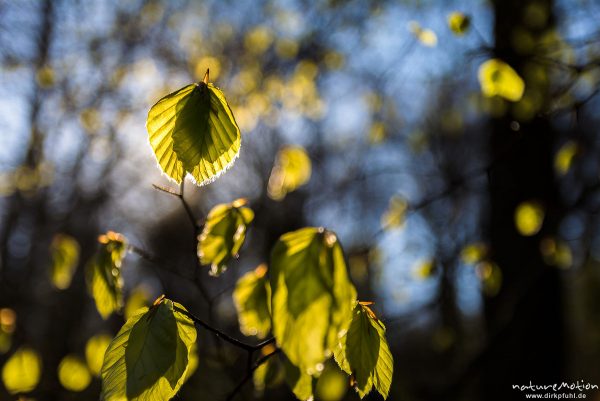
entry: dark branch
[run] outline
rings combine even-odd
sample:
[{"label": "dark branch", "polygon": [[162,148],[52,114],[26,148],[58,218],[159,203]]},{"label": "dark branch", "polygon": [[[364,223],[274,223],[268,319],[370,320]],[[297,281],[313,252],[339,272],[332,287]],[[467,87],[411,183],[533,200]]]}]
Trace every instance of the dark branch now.
[{"label": "dark branch", "polygon": [[255,370],[263,364],[269,359],[273,356],[277,354],[282,351],[279,349],[277,349],[272,352],[258,359],[247,372],[243,379],[241,380],[228,396],[225,401],[232,401],[235,397],[241,390],[246,383],[251,379],[253,374]]},{"label": "dark branch", "polygon": [[246,343],[236,339],[221,331],[213,327],[188,311],[175,307],[175,310],[187,316],[195,322],[198,325],[210,331],[220,338],[239,348],[243,349],[249,352],[253,352],[260,349],[269,344],[274,342],[276,340],[274,338],[270,338],[258,344],[254,345]]}]

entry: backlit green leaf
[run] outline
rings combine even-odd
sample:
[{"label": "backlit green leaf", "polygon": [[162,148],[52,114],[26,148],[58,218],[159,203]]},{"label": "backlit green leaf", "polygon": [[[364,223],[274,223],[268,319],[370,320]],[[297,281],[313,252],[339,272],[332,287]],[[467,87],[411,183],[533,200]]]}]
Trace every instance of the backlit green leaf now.
[{"label": "backlit green leaf", "polygon": [[77,242],[73,237],[63,234],[57,234],[54,237],[50,247],[52,263],[50,273],[50,277],[54,286],[58,289],[65,289],[69,287],[74,273],[77,267],[79,259],[80,248]]},{"label": "backlit green leaf", "polygon": [[97,309],[101,316],[105,319],[112,313],[121,309],[123,305],[123,296],[122,292],[123,282],[121,274],[121,264],[126,252],[126,242],[125,237],[120,234],[109,231],[108,233],[99,237],[99,241],[101,246],[98,252],[88,264],[86,270],[86,278],[88,286],[88,290],[94,299]]},{"label": "backlit green leaf", "polygon": [[339,340],[339,335],[347,328],[352,316],[352,310],[356,296],[356,290],[349,280],[341,246],[334,233],[320,228],[305,228],[282,235],[273,250],[270,271],[272,299],[273,332],[279,346],[293,364],[299,367],[302,372],[313,375],[322,370],[324,360],[329,356]]},{"label": "backlit green leaf", "polygon": [[233,295],[234,302],[238,315],[240,331],[247,336],[253,335],[265,339],[271,328],[270,300],[271,302],[270,285],[265,275],[267,271],[266,265],[262,264],[254,270],[247,273],[239,279],[234,290]]},{"label": "backlit green leaf", "polygon": [[164,299],[149,309],[144,309],[128,320],[111,343],[106,353],[102,369],[102,392],[101,399],[105,401],[146,400],[169,400],[175,395],[185,380],[190,362],[190,354],[197,335],[193,321],[182,312],[186,310],[178,303]]},{"label": "backlit green leaf", "polygon": [[2,370],[2,379],[7,390],[10,394],[25,393],[32,391],[37,385],[39,381],[42,367],[39,355],[33,350],[26,347],[22,347],[15,352],[6,362]]},{"label": "backlit green leaf", "polygon": [[362,398],[371,391],[373,387],[387,400],[392,379],[393,369],[393,359],[385,337],[385,327],[366,304],[358,302],[354,309],[351,323],[347,333],[340,341],[334,352],[335,359],[342,370],[353,376],[353,384],[359,395]]},{"label": "backlit green leaf", "polygon": [[160,99],[149,111],[147,122],[150,145],[163,172],[177,183],[182,181],[186,173],[190,174],[198,185],[203,185],[213,181],[233,164],[239,153],[241,142],[240,130],[222,92],[211,83],[208,83],[208,71],[204,82],[190,84]]},{"label": "backlit green leaf", "polygon": [[245,199],[240,199],[228,204],[220,204],[214,207],[208,215],[202,232],[198,238],[198,256],[202,265],[211,264],[210,274],[214,276],[220,275],[226,268],[226,264],[232,257],[236,257],[245,240],[247,227],[254,218],[254,212],[249,208],[243,206],[247,203]]}]

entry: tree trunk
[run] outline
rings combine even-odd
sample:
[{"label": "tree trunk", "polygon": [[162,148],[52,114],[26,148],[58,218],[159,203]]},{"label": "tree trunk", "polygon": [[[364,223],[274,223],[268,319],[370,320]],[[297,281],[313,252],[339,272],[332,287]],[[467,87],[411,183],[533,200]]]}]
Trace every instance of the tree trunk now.
[{"label": "tree trunk", "polygon": [[[564,210],[561,206],[553,168],[553,149],[557,134],[548,120],[536,112],[544,108],[548,97],[548,84],[528,80],[526,72],[533,62],[531,57],[536,47],[524,48],[519,36],[523,31],[532,38],[534,43],[553,26],[552,1],[495,0],[495,56],[510,64],[526,80],[525,102],[535,96],[540,100],[531,116],[524,116],[519,109],[524,102],[509,104],[505,116],[492,119],[490,150],[494,166],[489,175],[490,195],[490,214],[488,232],[493,260],[502,271],[502,288],[496,296],[485,300],[485,314],[489,345],[483,368],[483,393],[481,399],[490,400],[520,399],[525,397],[511,387],[515,384],[552,384],[564,380],[564,335],[559,270],[546,264],[540,252],[540,239],[555,235]],[[516,228],[514,214],[518,205],[525,201],[536,201],[545,209],[545,217],[541,230],[534,236],[522,236]],[[543,65],[535,63],[535,67],[547,72]]]}]

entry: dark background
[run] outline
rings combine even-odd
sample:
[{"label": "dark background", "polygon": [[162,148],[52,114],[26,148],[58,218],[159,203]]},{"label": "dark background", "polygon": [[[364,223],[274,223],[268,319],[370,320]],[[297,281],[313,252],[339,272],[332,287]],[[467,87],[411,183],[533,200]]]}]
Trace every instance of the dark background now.
[{"label": "dark background", "polygon": [[[231,289],[240,274],[268,260],[271,246],[282,233],[312,224],[335,230],[344,246],[360,299],[375,301],[374,308],[386,326],[395,361],[391,400],[524,400],[512,384],[547,384],[578,380],[600,385],[600,233],[597,227],[600,202],[598,118],[600,78],[600,2],[580,0],[410,1],[150,1],[0,0],[0,305],[15,311],[17,318],[11,346],[0,357],[0,365],[24,343],[39,351],[43,362],[42,380],[30,396],[38,400],[98,399],[100,384],[96,378],[84,393],[67,392],[59,383],[55,368],[66,353],[82,355],[87,339],[99,332],[115,333],[123,323],[122,315],[102,321],[85,289],[83,266],[97,248],[97,236],[109,230],[121,231],[131,243],[166,263],[150,263],[135,254],[128,255],[123,266],[126,294],[143,287],[151,300],[163,293],[240,339]],[[170,185],[156,166],[144,127],[147,110],[162,95],[200,78],[210,66],[212,81],[224,90],[243,133],[241,156],[233,168],[213,184],[199,188],[187,184],[185,196],[197,216],[205,216],[213,205],[246,196],[256,215],[241,255],[221,278],[208,277],[208,267],[196,270],[194,232],[178,199],[153,189],[151,184]],[[221,400],[244,374],[244,355],[203,331],[199,335],[200,367],[177,397],[184,400]],[[312,160],[311,181],[279,202],[269,198],[266,188],[277,150],[286,143],[305,146]],[[493,56],[508,62],[525,81],[526,91],[519,103],[482,96],[477,79],[479,65]],[[57,232],[74,236],[82,246],[80,266],[69,289],[53,290],[48,277],[50,242]],[[544,211],[543,226],[534,236],[522,236],[515,226],[515,208],[530,200]],[[406,200],[408,206],[402,227],[387,228],[380,223],[393,196]],[[447,26],[447,15],[458,10],[471,16],[471,27],[464,36],[454,35]],[[461,255],[470,244],[481,244],[487,249],[481,261],[472,264]],[[291,391],[283,386],[267,390],[262,399],[292,399]],[[416,35],[413,21],[436,33],[436,44]],[[556,164],[566,144],[575,150],[566,164]],[[17,399],[0,386],[0,400]],[[238,398],[253,398],[251,384]],[[600,391],[591,391],[587,399],[600,400]],[[358,399],[350,390],[344,399]],[[199,288],[206,288],[208,303]]]}]

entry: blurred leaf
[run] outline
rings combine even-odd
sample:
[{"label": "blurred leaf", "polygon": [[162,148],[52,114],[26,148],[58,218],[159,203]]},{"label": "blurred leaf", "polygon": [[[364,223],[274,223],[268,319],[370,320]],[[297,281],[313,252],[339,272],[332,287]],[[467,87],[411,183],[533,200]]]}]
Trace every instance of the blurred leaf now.
[{"label": "blurred leaf", "polygon": [[247,273],[239,279],[233,292],[233,296],[234,302],[238,315],[240,330],[246,336],[256,336],[261,339],[267,336],[271,328],[271,317],[270,310],[271,294],[270,285],[266,276],[267,266],[262,263],[254,270]]},{"label": "blurred leaf", "polygon": [[282,38],[283,39],[278,39],[275,48],[276,54],[281,58],[285,60],[293,59],[297,55],[299,48],[298,42],[292,39]]},{"label": "blurred leaf", "polygon": [[121,309],[123,305],[123,296],[122,292],[123,282],[121,274],[121,265],[127,249],[125,237],[121,234],[110,231],[108,233],[99,237],[99,241],[101,246],[98,252],[87,265],[86,272],[86,279],[89,292],[95,300],[96,307],[103,319],[107,319],[112,313]]},{"label": "blurred leaf", "polygon": [[0,330],[7,333],[13,333],[16,326],[16,320],[17,318],[16,313],[13,309],[9,308],[0,308]]},{"label": "blurred leaf", "polygon": [[273,41],[273,33],[268,27],[264,26],[258,26],[250,30],[249,30],[244,39],[244,43],[246,50],[250,53],[255,55],[259,55],[265,52],[269,47]]},{"label": "blurred leaf", "polygon": [[571,267],[573,262],[573,257],[571,249],[565,241],[558,239],[547,237],[540,242],[540,250],[546,264],[564,269],[567,269]]},{"label": "blurred leaf", "polygon": [[312,401],[314,398],[313,393],[312,376],[307,373],[303,373],[298,367],[293,364],[286,358],[284,358],[284,362],[285,380],[288,385],[296,397],[297,398],[302,401]]},{"label": "blurred leaf", "polygon": [[50,88],[54,85],[55,81],[55,76],[54,71],[51,66],[46,65],[41,67],[37,70],[36,77],[37,82],[41,88]]},{"label": "blurred leaf", "polygon": [[387,136],[385,124],[379,121],[375,121],[371,126],[369,132],[368,139],[371,144],[378,144],[384,141]]},{"label": "blurred leaf", "polygon": [[63,234],[58,234],[54,236],[50,249],[52,261],[50,274],[53,285],[58,289],[65,289],[69,287],[78,264],[80,251],[79,245],[73,237]]},{"label": "blurred leaf", "polygon": [[0,355],[8,352],[12,344],[12,335],[16,327],[16,314],[14,310],[9,308],[0,308]]},{"label": "blurred leaf", "polygon": [[[241,143],[241,135],[231,110],[222,92],[211,83],[200,82],[188,85],[160,99],[149,111],[147,122],[150,143],[162,171],[177,183],[182,181],[186,172],[191,174],[197,185],[204,185],[213,181],[230,167],[238,157]],[[205,80],[208,81],[208,72]]]},{"label": "blurred leaf", "polygon": [[0,355],[5,353],[8,352],[12,344],[12,334],[6,332],[2,330],[0,330]]},{"label": "blurred leaf", "polygon": [[485,96],[489,97],[498,96],[510,101],[515,102],[519,101],[523,96],[525,85],[523,80],[514,69],[500,59],[491,59],[484,62],[479,68],[478,76],[482,92]]},{"label": "blurred leaf", "polygon": [[563,145],[556,154],[554,160],[554,167],[557,174],[562,176],[567,174],[571,168],[572,162],[578,151],[579,147],[577,143],[573,141],[569,141]]},{"label": "blurred leaf", "polygon": [[315,391],[317,398],[322,401],[339,401],[345,396],[349,387],[349,377],[343,372],[342,372],[336,364],[330,360],[325,365],[325,367],[316,384]]},{"label": "blurred leaf", "polygon": [[100,112],[96,109],[92,108],[89,108],[82,111],[80,115],[80,122],[82,126],[86,131],[87,133],[92,134],[96,134],[99,129],[100,129],[102,124]]},{"label": "blurred leaf", "polygon": [[99,334],[92,337],[87,341],[85,351],[87,365],[91,373],[95,376],[100,376],[102,366],[106,350],[111,342],[112,337],[106,334]]},{"label": "blurred leaf", "polygon": [[195,66],[194,71],[196,79],[200,80],[204,77],[207,68],[210,69],[211,78],[215,80],[218,79],[221,74],[222,65],[218,58],[209,56],[205,56],[198,59]]},{"label": "blurred leaf", "polygon": [[303,372],[314,375],[337,343],[339,333],[347,328],[352,314],[353,304],[356,298],[356,290],[349,280],[341,246],[335,234],[322,228],[305,228],[282,235],[273,249],[271,259],[270,276],[272,292],[272,318],[273,330],[277,343],[291,362]]},{"label": "blurred leaf", "polygon": [[470,17],[461,12],[451,12],[448,17],[448,25],[451,30],[455,35],[460,36],[464,35],[470,27]]},{"label": "blurred leaf", "polygon": [[124,315],[126,320],[135,315],[138,310],[142,308],[150,305],[151,301],[150,295],[147,289],[143,286],[139,286],[134,288],[127,299],[124,310]]},{"label": "blurred leaf", "polygon": [[72,355],[66,355],[61,361],[58,367],[58,377],[61,384],[65,389],[75,392],[79,392],[85,390],[89,385],[91,381],[91,376],[84,362],[79,357]]},{"label": "blurred leaf", "polygon": [[463,263],[472,265],[479,262],[486,257],[488,250],[486,245],[482,243],[472,243],[465,246],[461,251],[461,259]]},{"label": "blurred leaf", "polygon": [[305,149],[299,146],[286,146],[279,151],[268,182],[268,191],[269,197],[275,200],[282,200],[289,193],[308,182],[311,176],[311,161]]},{"label": "blurred leaf", "polygon": [[[285,377],[285,373],[280,358],[276,357],[271,357],[254,371],[253,376],[253,381],[256,392],[262,394],[267,387],[270,388],[274,387],[281,383]],[[274,352],[276,349],[274,345],[270,344],[262,348],[261,353],[264,356]]]},{"label": "blurred leaf", "polygon": [[408,204],[406,200],[399,196],[394,196],[390,199],[387,211],[383,215],[381,219],[381,224],[384,229],[399,228],[403,226],[404,224],[406,212],[408,208]]},{"label": "blurred leaf", "polygon": [[482,261],[476,266],[476,270],[477,274],[481,281],[482,285],[483,293],[489,297],[493,297],[498,294],[501,288],[502,284],[502,272],[498,266],[494,263],[489,261]]},{"label": "blurred leaf", "polygon": [[193,321],[177,309],[186,311],[181,305],[166,299],[162,299],[150,309],[143,310],[126,322],[110,345],[106,353],[102,370],[102,393],[101,398],[105,401],[126,400],[167,400],[173,397],[184,382],[189,365],[191,349],[196,340],[196,331]]},{"label": "blurred leaf", "polygon": [[226,270],[226,264],[232,257],[237,258],[239,252],[245,240],[247,228],[254,218],[254,212],[249,208],[243,206],[247,203],[245,199],[238,199],[231,203],[227,204],[220,204],[214,207],[208,215],[202,232],[198,238],[198,257],[203,265],[211,264],[210,273],[214,277],[219,275]]},{"label": "blurred leaf", "polygon": [[357,303],[354,310],[351,324],[346,335],[342,337],[334,353],[335,359],[342,370],[353,376],[354,386],[361,399],[374,388],[387,400],[393,373],[393,359],[385,337],[386,328],[365,303]]},{"label": "blurred leaf", "polygon": [[434,259],[428,259],[418,263],[414,271],[414,276],[418,279],[424,280],[432,277],[435,273],[436,267],[436,263]]},{"label": "blurred leaf", "polygon": [[526,201],[518,205],[515,211],[514,220],[515,218],[515,224],[520,234],[524,236],[532,236],[538,233],[542,226],[545,216],[545,212],[542,206],[538,202],[532,201]]},{"label": "blurred leaf", "polygon": [[37,352],[27,347],[22,347],[17,350],[5,363],[2,370],[2,379],[7,390],[10,394],[27,393],[34,389],[38,384],[42,370],[41,360]]},{"label": "blurred leaf", "polygon": [[423,29],[418,22],[414,21],[409,21],[409,29],[411,32],[419,42],[428,47],[435,47],[437,44],[437,36],[433,30],[427,29]]}]

